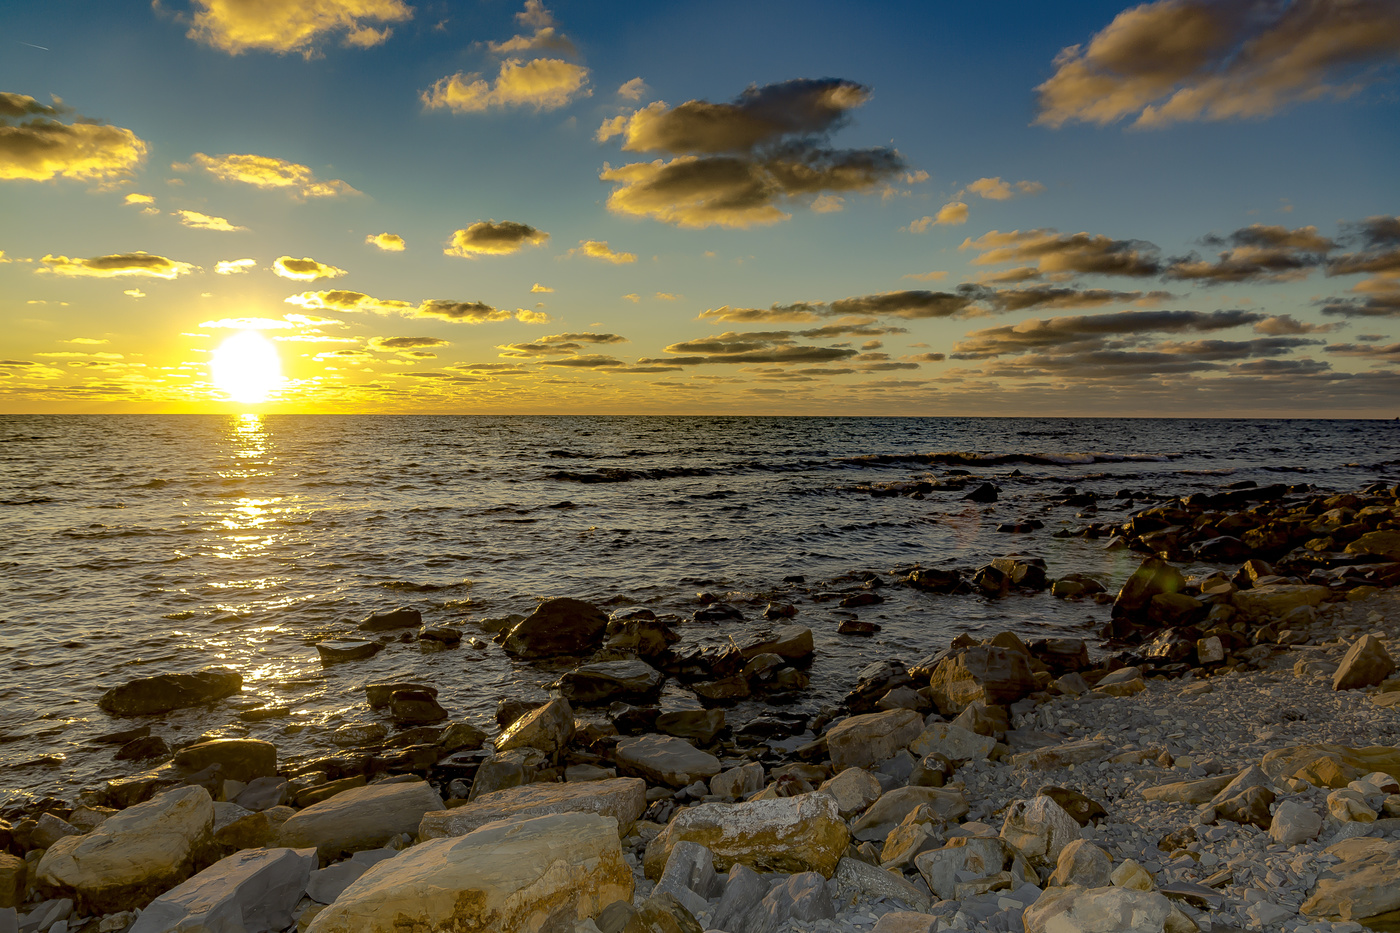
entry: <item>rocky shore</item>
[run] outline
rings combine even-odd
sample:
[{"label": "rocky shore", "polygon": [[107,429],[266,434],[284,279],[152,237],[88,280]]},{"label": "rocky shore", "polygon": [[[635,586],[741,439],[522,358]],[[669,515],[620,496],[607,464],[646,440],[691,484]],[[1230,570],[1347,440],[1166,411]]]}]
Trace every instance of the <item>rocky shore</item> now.
[{"label": "rocky shore", "polygon": [[[451,716],[431,683],[369,684],[363,701],[380,718],[332,732],[333,755],[287,762],[267,740],[205,736],[173,747],[158,731],[165,713],[220,702],[243,722],[281,715],[275,707],[239,708],[240,673],[218,668],[133,680],[102,695],[114,756],[154,766],[116,781],[5,810],[0,827],[0,933],[105,933],[430,930],[577,933],[984,930],[1011,933],[1400,929],[1400,682],[1392,656],[1400,642],[1400,486],[1323,496],[1305,487],[1241,487],[1154,503],[1121,523],[1084,525],[1076,533],[1137,554],[1138,568],[1115,595],[1087,574],[1050,579],[1036,557],[1016,554],[977,569],[914,566],[854,577],[828,596],[855,607],[878,599],[881,585],[909,586],[935,600],[998,598],[1019,591],[1113,603],[1103,642],[961,635],[931,657],[881,659],[852,674],[845,701],[812,717],[784,710],[805,688],[815,643],[792,605],[774,601],[743,639],[684,646],[672,621],[640,607],[614,612],[574,599],[545,600],[531,615],[483,620],[481,633],[517,659],[559,672],[547,703],[501,702],[496,736]],[[459,629],[422,627],[418,612],[402,607],[366,617],[356,634],[318,644],[323,664],[353,664],[401,636],[450,647],[463,639]],[[705,595],[691,622],[729,618],[740,609]],[[756,698],[769,712],[739,723],[726,717],[734,702]]]}]

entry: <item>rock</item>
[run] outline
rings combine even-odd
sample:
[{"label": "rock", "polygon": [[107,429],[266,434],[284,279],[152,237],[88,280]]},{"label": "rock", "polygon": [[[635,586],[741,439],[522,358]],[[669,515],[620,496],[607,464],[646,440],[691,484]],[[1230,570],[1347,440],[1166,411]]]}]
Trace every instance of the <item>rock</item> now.
[{"label": "rock", "polygon": [[950,761],[957,762],[987,758],[997,744],[994,738],[969,731],[954,724],[936,722],[929,725],[908,747],[911,752],[920,757],[930,754],[941,754]]},{"label": "rock", "polygon": [[359,851],[349,859],[312,872],[306,886],[306,897],[324,905],[332,904],[346,888],[379,862],[397,855],[399,851],[389,848]]},{"label": "rock", "polygon": [[1286,846],[1294,846],[1311,840],[1316,837],[1321,830],[1322,820],[1314,808],[1298,801],[1289,799],[1280,802],[1275,809],[1269,831],[1271,837],[1275,843]]},{"label": "rock", "polygon": [[1221,640],[1218,636],[1213,635],[1196,641],[1196,652],[1198,662],[1203,666],[1223,662],[1226,656],[1226,651]]},{"label": "rock", "polygon": [[1341,877],[1320,880],[1314,893],[1301,907],[1301,912],[1313,917],[1338,918],[1345,920],[1361,920],[1400,909],[1400,886],[1394,882],[1400,874],[1400,843],[1392,842],[1370,847],[1369,853],[1357,859],[1344,861],[1331,870]]},{"label": "rock", "polygon": [[1112,751],[1111,747],[1104,741],[1093,739],[1085,739],[1031,750],[1013,755],[1012,760],[1013,767],[1018,770],[1034,770],[1039,771],[1054,770],[1104,760]]},{"label": "rock", "polygon": [[430,627],[424,626],[418,633],[420,647],[435,650],[449,649],[458,646],[463,639],[463,634],[459,629],[447,627]]},{"label": "rock", "polygon": [[936,933],[940,928],[940,922],[938,917],[926,913],[903,911],[892,911],[881,916],[870,933]]},{"label": "rock", "polygon": [[607,616],[593,604],[570,598],[555,598],[542,601],[532,614],[512,628],[502,642],[502,647],[508,652],[525,659],[588,654],[602,645],[608,622]]},{"label": "rock", "polygon": [[537,783],[503,789],[480,795],[465,806],[425,813],[417,829],[418,837],[423,840],[465,835],[488,823],[500,820],[516,821],[554,813],[573,812],[593,813],[614,818],[622,835],[630,833],[633,825],[647,808],[646,783],[638,778],[624,778],[577,783]]},{"label": "rock", "polygon": [[862,841],[881,840],[912,811],[921,806],[928,806],[943,822],[955,822],[968,813],[969,805],[961,790],[914,786],[897,788],[886,793],[873,803],[852,825],[852,834]]},{"label": "rock", "polygon": [[402,690],[423,691],[435,698],[438,694],[437,688],[420,684],[404,682],[380,683],[366,685],[364,688],[368,704],[375,709],[380,709],[388,707],[394,693]]},{"label": "rock", "polygon": [[285,930],[292,922],[292,912],[306,888],[310,874],[316,864],[316,853],[310,849],[273,848],[245,850],[223,859],[152,901],[129,929],[129,933],[165,933],[178,930],[182,933],[266,933]]},{"label": "rock", "polygon": [[1378,814],[1368,805],[1364,795],[1348,787],[1332,791],[1328,796],[1327,803],[1329,814],[1341,822],[1371,823],[1376,821]]},{"label": "rock", "polygon": [[1184,588],[1185,579],[1177,568],[1157,557],[1148,557],[1123,585],[1113,604],[1112,611],[1113,618],[1132,618],[1144,615],[1156,595],[1179,593]]},{"label": "rock", "polygon": [[623,773],[679,788],[701,780],[707,780],[721,771],[720,760],[679,738],[652,734],[638,737],[621,739],[615,747],[614,756],[619,768]]},{"label": "rock", "polygon": [[60,839],[69,836],[83,835],[81,830],[62,819],[55,816],[51,813],[46,812],[41,814],[34,829],[30,835],[30,847],[34,849],[47,849]]},{"label": "rock", "polygon": [[1008,713],[1005,707],[997,705],[988,705],[980,701],[975,701],[970,704],[953,720],[952,725],[981,736],[987,736],[999,741],[1003,739],[1010,726]]},{"label": "rock", "polygon": [[746,865],[737,861],[729,871],[722,894],[714,912],[711,925],[714,929],[729,931],[746,930],[745,920],[759,906],[769,889],[768,880]]},{"label": "rock", "polygon": [[[652,933],[704,933],[698,922],[686,907],[674,897],[665,892],[656,892],[645,900],[636,910],[636,921],[640,929]],[[574,928],[576,933],[588,933],[586,923]],[[629,927],[624,926],[623,933],[628,933]]]},{"label": "rock", "polygon": [[784,882],[775,885],[764,898],[756,912],[750,915],[747,933],[774,933],[789,920],[808,922],[820,920],[831,920],[835,918],[835,907],[827,891],[824,877],[820,873],[808,871],[794,874]]},{"label": "rock", "polygon": [[851,716],[837,723],[827,731],[826,738],[833,769],[840,771],[853,767],[862,768],[871,767],[892,756],[898,751],[905,748],[923,732],[923,717],[914,710],[899,709]]},{"label": "rock", "polygon": [[916,857],[924,851],[940,847],[946,842],[942,833],[943,822],[924,805],[911,811],[887,836],[880,851],[880,867],[901,872],[914,869]]},{"label": "rock", "polygon": [[964,499],[970,501],[980,503],[992,503],[997,501],[999,492],[998,488],[994,484],[984,482],[979,485],[970,492],[964,495]]},{"label": "rock", "polygon": [[687,739],[706,744],[712,741],[725,724],[726,716],[722,709],[706,709],[695,696],[684,693],[663,696],[654,724],[657,731],[680,738]]},{"label": "rock", "polygon": [[1052,799],[1046,796],[1037,796],[1028,800],[1015,800],[1009,807],[1000,833],[1001,838],[1033,864],[1055,866],[1062,849],[1070,842],[1081,837],[1080,824]]},{"label": "rock", "polygon": [[1052,799],[1073,818],[1082,828],[1094,820],[1108,816],[1106,809],[1096,801],[1077,791],[1067,788],[1051,786],[1044,786],[1039,789],[1037,794]]},{"label": "rock", "polygon": [[787,660],[803,660],[808,658],[815,652],[812,631],[806,626],[792,624],[779,626],[772,629],[762,629],[735,642],[746,662],[762,654],[775,654]]},{"label": "rock", "polygon": [[693,914],[707,909],[707,900],[722,893],[723,885],[713,868],[713,856],[706,847],[690,842],[680,842],[673,847],[662,875],[655,887],[654,893],[664,893],[674,897]]},{"label": "rock", "polygon": [[1381,556],[1390,561],[1400,561],[1400,532],[1392,530],[1366,532],[1347,544],[1344,550],[1351,554],[1364,554]]},{"label": "rock", "polygon": [[375,632],[386,631],[407,628],[418,628],[422,623],[421,614],[418,610],[406,607],[399,607],[394,609],[372,614],[368,616],[358,624],[357,628],[362,631]]},{"label": "rock", "polygon": [[1246,622],[1261,622],[1279,618],[1300,606],[1316,607],[1327,600],[1331,591],[1325,586],[1297,584],[1274,584],[1237,592],[1232,597],[1232,603]]},{"label": "rock", "polygon": [[376,641],[348,638],[332,638],[318,642],[315,646],[323,666],[371,658],[384,649],[384,645]]},{"label": "rock", "polygon": [[1143,797],[1148,800],[1201,805],[1213,799],[1236,778],[1232,774],[1190,781],[1176,782],[1145,788],[1141,792]]},{"label": "rock", "polygon": [[1128,857],[1111,871],[1110,880],[1114,886],[1143,891],[1150,891],[1155,889],[1155,878],[1134,860]]},{"label": "rock", "polygon": [[[216,813],[214,841],[221,852],[227,853],[249,848],[261,848],[273,845],[282,826],[296,811],[287,806],[276,806],[263,811],[247,811],[237,805],[219,804],[215,803]],[[232,806],[236,810],[226,818],[221,818],[219,809]]]},{"label": "rock", "polygon": [[403,726],[426,725],[444,721],[449,718],[449,714],[437,701],[434,694],[417,690],[397,690],[391,696],[389,705],[391,718],[396,725]]},{"label": "rock", "polygon": [[1095,685],[1094,690],[1107,695],[1121,697],[1136,695],[1144,690],[1146,686],[1140,669],[1136,667],[1125,667],[1106,675]]},{"label": "rock", "polygon": [[1001,839],[997,837],[959,837],[951,840],[942,848],[924,852],[915,858],[915,865],[934,895],[944,900],[956,898],[958,885],[974,879],[994,876],[1001,872],[1011,857]]},{"label": "rock", "polygon": [[1218,817],[1238,823],[1249,823],[1266,830],[1270,829],[1271,818],[1270,807],[1276,796],[1268,787],[1256,786],[1247,789],[1222,801],[1211,803]]},{"label": "rock", "polygon": [[749,801],[732,805],[704,804],[679,811],[663,831],[648,844],[643,863],[648,878],[659,878],[672,848],[677,842],[690,841],[703,845],[713,853],[716,867],[722,871],[738,863],[763,871],[816,871],[829,878],[847,848],[850,836],[834,799],[824,794],[810,793],[789,797]]},{"label": "rock", "polygon": [[564,750],[573,734],[574,716],[568,700],[556,698],[522,716],[496,738],[495,747],[498,753],[525,747],[537,749],[546,754],[553,754]]},{"label": "rock", "polygon": [[1245,912],[1255,926],[1261,929],[1276,927],[1296,915],[1294,911],[1268,900],[1259,900],[1250,905]]},{"label": "rock", "polygon": [[220,766],[225,779],[247,783],[258,778],[269,777],[276,774],[277,760],[276,746],[269,742],[251,739],[218,739],[187,746],[176,753],[172,763],[186,772],[198,772],[216,764]]},{"label": "rock", "polygon": [[468,750],[475,750],[481,748],[487,738],[486,733],[476,726],[470,723],[462,721],[452,722],[447,726],[437,740],[437,745],[446,753]]},{"label": "rock", "polygon": [[324,859],[331,859],[343,853],[382,847],[392,838],[402,833],[415,834],[425,813],[445,809],[443,801],[430,785],[420,779],[402,782],[374,784],[347,790],[298,812],[281,826],[278,839],[279,845],[294,848],[315,847]]},{"label": "rock", "polygon": [[0,910],[18,907],[24,900],[27,889],[28,869],[26,860],[4,852],[0,852]]},{"label": "rock", "polygon": [[1079,573],[1070,573],[1063,577],[1056,579],[1051,586],[1051,596],[1062,599],[1076,599],[1106,591],[1104,587],[1100,582],[1085,574]]},{"label": "rock", "polygon": [[1341,661],[1333,680],[1333,690],[1357,689],[1379,684],[1395,672],[1396,667],[1383,642],[1375,636],[1369,634],[1361,637],[1353,644]]},{"label": "rock", "polygon": [[162,737],[149,735],[131,741],[122,745],[114,754],[114,759],[120,761],[130,760],[139,761],[167,757],[170,753],[169,746]]},{"label": "rock", "polygon": [[734,799],[742,799],[764,788],[764,766],[757,761],[719,773],[710,779],[709,789],[713,795]]},{"label": "rock", "polygon": [[230,668],[212,667],[195,672],[180,674],[164,674],[134,680],[104,692],[98,701],[99,707],[110,714],[120,716],[152,715],[214,702],[240,692],[242,685],[242,676]]},{"label": "rock", "polygon": [[471,784],[469,800],[474,800],[483,795],[494,791],[530,783],[539,767],[548,760],[542,751],[528,747],[508,750],[490,757],[480,765]]},{"label": "rock", "polygon": [[1061,851],[1056,861],[1054,870],[1046,882],[1048,886],[1065,887],[1073,885],[1090,888],[1103,887],[1111,885],[1112,862],[1108,854],[1102,849],[1083,838],[1069,841]]},{"label": "rock", "polygon": [[1025,910],[1023,917],[1025,933],[1164,933],[1174,908],[1163,894],[1153,891],[1143,891],[1120,887],[1083,888],[1073,887],[1047,887],[1035,904]]},{"label": "rock", "polygon": [[239,806],[251,811],[262,811],[284,804],[289,796],[290,788],[288,781],[280,776],[258,777],[237,794],[233,802]]},{"label": "rock", "polygon": [[587,813],[560,813],[520,821],[491,824],[465,836],[432,840],[413,847],[373,867],[312,921],[306,933],[399,933],[406,930],[451,930],[455,933],[536,933],[571,930],[574,924],[599,914],[607,904],[633,898],[632,873],[623,859],[615,821]]},{"label": "rock", "polygon": [[873,866],[857,859],[847,857],[841,859],[833,876],[834,898],[839,908],[849,907],[860,900],[873,901],[881,898],[900,902],[916,910],[927,910],[931,903],[928,891],[907,881],[901,874]]},{"label": "rock", "polygon": [[836,800],[841,818],[849,818],[867,807],[882,795],[883,789],[878,779],[862,768],[848,768],[824,782],[817,788],[817,792],[827,794]]},{"label": "rock", "polygon": [[1030,656],[1023,650],[987,645],[979,645],[966,648],[938,662],[931,673],[930,687],[935,705],[944,716],[956,716],[973,702],[980,701],[989,705],[1005,705],[1015,702],[1036,689],[1036,683],[1029,666]]},{"label": "rock", "polygon": [[1262,758],[1260,767],[1276,784],[1290,778],[1299,778],[1317,786],[1340,788],[1370,773],[1379,771],[1400,779],[1400,747],[1374,746],[1359,748],[1325,744],[1288,747],[1268,752]]},{"label": "rock", "polygon": [[214,819],[213,801],[205,788],[192,786],[173,789],[112,816],[90,834],[59,839],[40,859],[36,873],[38,884],[44,889],[65,892],[85,911],[109,912],[139,906],[187,878],[192,873],[195,859],[210,841]]},{"label": "rock", "polygon": [[561,676],[558,686],[563,697],[574,705],[586,705],[607,702],[617,699],[629,699],[645,697],[656,691],[664,679],[662,674],[646,662],[636,659],[627,659],[586,664]]}]

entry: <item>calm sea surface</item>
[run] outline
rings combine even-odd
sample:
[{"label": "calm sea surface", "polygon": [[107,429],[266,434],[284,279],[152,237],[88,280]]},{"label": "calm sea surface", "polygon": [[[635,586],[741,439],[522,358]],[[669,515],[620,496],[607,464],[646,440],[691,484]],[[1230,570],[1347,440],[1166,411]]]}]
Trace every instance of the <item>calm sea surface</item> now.
[{"label": "calm sea surface", "polygon": [[[572,596],[618,607],[640,605],[690,618],[699,591],[713,591],[745,609],[743,625],[680,624],[687,642],[719,637],[761,625],[762,599],[790,600],[816,634],[817,658],[806,709],[840,698],[863,662],[890,657],[913,661],[963,630],[1090,634],[1105,621],[1107,608],[1037,595],[1002,599],[928,596],[894,585],[881,590],[887,602],[850,611],[810,598],[850,572],[926,566],[975,566],[1017,552],[1045,558],[1052,575],[1085,570],[1116,587],[1138,561],[1097,541],[1051,538],[1053,531],[1128,514],[1122,500],[1104,500],[1093,516],[1057,503],[1065,486],[1110,495],[1123,489],[1182,495],[1240,481],[1310,483],[1337,490],[1400,480],[1400,422],[843,418],[312,416],[5,416],[0,428],[0,803],[37,792],[72,797],[78,788],[139,768],[119,763],[91,738],[132,724],[107,718],[94,703],[104,688],[137,677],[222,663],[245,675],[243,705],[291,705],[291,718],[240,724],[234,706],[179,712],[152,722],[171,744],[209,731],[270,739],[288,759],[326,751],[329,728],[372,719],[359,688],[369,682],[406,678],[434,684],[454,717],[490,725],[498,697],[538,697],[558,672],[511,661],[495,644],[424,654],[415,643],[396,643],[371,660],[322,668],[312,644],[375,611],[403,604],[420,609],[427,624],[461,626],[467,637],[482,636],[474,621],[532,609],[541,597]],[[961,491],[933,491],[924,498],[871,494],[872,487],[948,477],[958,469],[998,484],[1002,498],[990,507],[966,502]],[[838,636],[838,621],[855,616],[883,626],[873,638]],[[1031,535],[997,533],[996,525],[1030,518],[1046,523]],[[731,721],[758,714],[757,706],[734,710]]]}]

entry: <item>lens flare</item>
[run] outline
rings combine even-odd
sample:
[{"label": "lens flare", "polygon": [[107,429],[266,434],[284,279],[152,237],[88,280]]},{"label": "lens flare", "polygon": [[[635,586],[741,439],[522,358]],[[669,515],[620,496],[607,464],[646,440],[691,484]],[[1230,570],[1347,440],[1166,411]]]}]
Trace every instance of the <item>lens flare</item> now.
[{"label": "lens flare", "polygon": [[213,353],[210,366],[213,383],[233,400],[245,403],[258,403],[266,401],[271,393],[284,383],[280,360],[275,346],[259,333],[248,331],[227,338]]}]

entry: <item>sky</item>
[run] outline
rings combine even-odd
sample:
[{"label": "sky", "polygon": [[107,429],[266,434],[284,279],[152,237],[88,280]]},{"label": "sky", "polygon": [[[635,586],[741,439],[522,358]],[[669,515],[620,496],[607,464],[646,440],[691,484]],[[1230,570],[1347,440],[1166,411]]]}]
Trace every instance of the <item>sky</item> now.
[{"label": "sky", "polygon": [[261,412],[1379,417],[1400,417],[1400,7],[1394,0],[1159,0],[1151,3],[743,2],[612,4],[502,0],[43,0],[13,0],[0,14],[0,413]]}]

